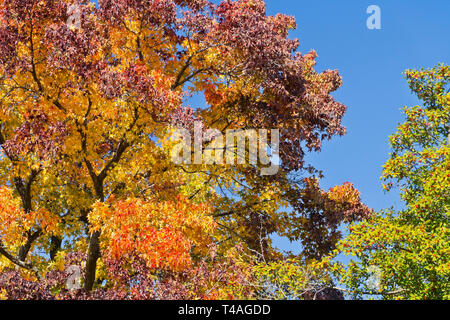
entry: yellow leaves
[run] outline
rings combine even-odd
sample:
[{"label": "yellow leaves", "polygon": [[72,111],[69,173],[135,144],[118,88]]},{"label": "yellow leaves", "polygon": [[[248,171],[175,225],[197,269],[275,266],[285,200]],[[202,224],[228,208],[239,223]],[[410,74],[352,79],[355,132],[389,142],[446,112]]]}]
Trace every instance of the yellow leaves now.
[{"label": "yellow leaves", "polygon": [[48,269],[50,270],[54,270],[63,271],[66,269],[65,260],[65,259],[67,252],[63,251],[59,251],[56,255],[54,260],[49,264]]},{"label": "yellow leaves", "polygon": [[111,215],[111,211],[107,204],[106,204],[102,202],[97,202],[93,207],[92,211],[89,213],[90,231],[93,232],[100,231],[102,228],[103,222],[107,223],[109,223],[104,220],[106,219]]},{"label": "yellow leaves", "polygon": [[311,289],[312,283],[326,285],[330,278],[327,272],[330,266],[328,260],[318,261],[312,261],[308,263],[301,262],[297,259],[285,259],[287,260],[264,263],[259,263],[254,266],[254,272],[261,285],[271,289],[275,299],[285,299],[289,298],[293,299],[304,298],[304,294]]},{"label": "yellow leaves", "polygon": [[0,300],[7,300],[7,298],[8,298],[6,289],[1,289],[0,292]]},{"label": "yellow leaves", "polygon": [[145,259],[149,267],[176,270],[182,270],[191,264],[191,249],[195,246],[196,250],[206,249],[211,240],[215,225],[209,214],[211,210],[209,206],[204,204],[194,204],[180,195],[175,201],[158,202],[153,200],[147,201],[135,198],[117,201],[111,200],[106,203],[96,203],[88,217],[91,224],[91,231],[101,231],[103,239],[102,246],[110,257],[117,258],[135,253]]}]

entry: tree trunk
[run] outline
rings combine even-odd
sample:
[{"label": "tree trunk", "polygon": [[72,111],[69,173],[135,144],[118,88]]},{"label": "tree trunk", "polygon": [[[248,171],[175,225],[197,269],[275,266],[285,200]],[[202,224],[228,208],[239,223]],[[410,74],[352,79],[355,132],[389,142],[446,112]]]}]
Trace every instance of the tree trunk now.
[{"label": "tree trunk", "polygon": [[97,261],[100,256],[100,249],[99,242],[100,232],[96,231],[90,236],[88,255],[86,265],[84,284],[84,289],[87,291],[92,291],[95,280],[95,276],[97,264]]}]

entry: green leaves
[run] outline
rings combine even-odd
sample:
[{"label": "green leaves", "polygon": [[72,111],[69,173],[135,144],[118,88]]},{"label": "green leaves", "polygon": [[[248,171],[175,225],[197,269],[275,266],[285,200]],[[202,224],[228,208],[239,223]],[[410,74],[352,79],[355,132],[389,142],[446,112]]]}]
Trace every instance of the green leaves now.
[{"label": "green leaves", "polygon": [[450,108],[448,87],[450,79],[450,70],[448,66],[440,64],[432,69],[419,71],[409,70],[405,74],[410,87],[424,103],[424,107],[418,106],[404,109],[406,120],[390,138],[390,142],[393,152],[384,167],[382,179],[386,181],[384,188],[389,191],[393,186],[401,187],[401,196],[406,204],[406,209],[399,212],[390,211],[383,214],[377,214],[369,220],[352,226],[350,234],[339,246],[339,251],[355,256],[359,259],[347,267],[341,280],[359,297],[365,292],[365,278],[369,265],[375,265],[382,270],[382,288],[380,292],[372,292],[386,299],[450,299],[449,279],[450,275],[450,228],[449,224],[450,204],[450,146],[447,140],[450,120]]}]

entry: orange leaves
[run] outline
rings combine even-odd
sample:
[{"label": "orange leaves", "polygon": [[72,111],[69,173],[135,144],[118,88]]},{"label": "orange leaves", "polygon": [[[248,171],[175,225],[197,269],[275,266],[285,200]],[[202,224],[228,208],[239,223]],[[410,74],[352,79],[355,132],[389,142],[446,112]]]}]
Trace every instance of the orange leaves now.
[{"label": "orange leaves", "polygon": [[336,201],[338,203],[347,203],[352,205],[356,205],[361,199],[360,196],[360,192],[356,189],[354,188],[353,184],[347,182],[340,186],[336,186],[330,189],[328,193],[328,197],[332,200]]},{"label": "orange leaves", "polygon": [[193,204],[185,198],[180,196],[176,201],[157,202],[131,198],[107,204],[103,203],[96,203],[88,218],[92,225],[92,231],[101,229],[104,240],[105,249],[110,256],[115,259],[136,253],[144,259],[150,268],[161,269],[182,270],[190,266],[192,262],[190,253],[194,245],[199,249],[205,248],[209,244],[211,235],[214,229],[214,222],[208,215],[210,211],[209,206],[202,204]]},{"label": "orange leaves", "polygon": [[24,214],[20,207],[20,200],[13,197],[11,189],[4,187],[0,187],[0,231],[1,240],[6,243],[11,245],[16,243],[21,240],[14,238],[20,237],[20,233],[19,230],[21,229],[20,216]]},{"label": "orange leaves", "polygon": [[350,207],[356,206],[361,204],[361,199],[360,192],[356,189],[352,183],[348,182],[341,185],[330,188],[328,192],[321,190],[317,179],[308,178],[304,180],[306,187],[305,191],[308,193],[308,197],[313,199],[316,204],[324,204],[326,209],[332,211],[342,211],[346,210]]},{"label": "orange leaves", "polygon": [[208,104],[209,103],[211,105],[220,105],[223,101],[223,94],[219,91],[215,90],[215,87],[210,85],[211,86],[207,86],[204,92],[205,98]]},{"label": "orange leaves", "polygon": [[56,216],[47,210],[43,209],[38,209],[38,210],[31,212],[26,216],[27,220],[31,222],[31,224],[35,224],[37,225],[46,233],[54,234],[58,232],[58,225],[60,221],[59,217]]},{"label": "orange leaves", "polygon": [[25,235],[26,232],[38,227],[42,229],[44,233],[55,233],[58,228],[59,219],[45,209],[40,209],[27,213],[26,214],[20,205],[20,199],[14,197],[12,190],[5,186],[0,187],[0,240],[8,246],[14,246],[21,245],[26,240]]},{"label": "orange leaves", "polygon": [[361,198],[360,193],[351,183],[347,182],[342,185],[331,188],[327,194],[327,201],[324,207],[328,210],[333,211],[339,214],[344,222],[351,222],[356,220],[360,220],[366,218],[371,215],[373,211],[361,202]]}]

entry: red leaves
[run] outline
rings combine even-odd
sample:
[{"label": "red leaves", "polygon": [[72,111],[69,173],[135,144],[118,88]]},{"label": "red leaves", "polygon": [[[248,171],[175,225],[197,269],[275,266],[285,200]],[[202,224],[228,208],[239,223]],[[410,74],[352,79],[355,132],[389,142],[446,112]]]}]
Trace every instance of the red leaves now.
[{"label": "red leaves", "polygon": [[137,62],[120,72],[116,71],[109,67],[105,67],[100,73],[100,82],[99,87],[103,95],[110,100],[126,97],[127,100],[132,100],[139,105],[156,121],[162,121],[169,122],[171,115],[181,104],[181,94],[170,89],[172,78],[168,77],[158,70],[151,70],[148,66],[141,62]]},{"label": "red leaves", "polygon": [[341,186],[337,186],[333,188],[327,193],[320,189],[317,179],[305,179],[305,186],[301,196],[296,196],[301,199],[301,203],[296,204],[295,208],[299,215],[299,225],[291,231],[291,234],[296,235],[301,239],[304,246],[303,250],[303,254],[308,257],[320,259],[335,249],[337,242],[342,238],[339,229],[342,223],[349,223],[362,220],[371,215],[373,211],[361,202],[360,194],[349,181]]},{"label": "red leaves", "polygon": [[84,80],[92,80],[97,77],[101,69],[104,68],[104,61],[96,55],[102,48],[106,41],[103,32],[103,27],[92,13],[92,9],[89,5],[78,4],[79,11],[77,19],[79,19],[80,27],[72,29],[67,23],[67,17],[57,20],[45,29],[45,35],[43,40],[49,51],[47,58],[47,66],[53,69],[71,71]]},{"label": "red leaves", "polygon": [[14,73],[18,63],[17,54],[17,44],[20,38],[18,34],[17,29],[13,26],[8,26],[3,23],[0,26],[0,65],[4,66],[4,71],[8,74],[12,74]]},{"label": "red leaves", "polygon": [[[243,69],[250,73],[265,72],[269,78],[267,84],[273,86],[277,80],[280,71],[285,71],[278,69],[285,67],[290,61],[292,52],[298,47],[298,40],[290,40],[286,38],[288,29],[292,27],[294,23],[292,18],[281,15],[274,17],[269,17],[265,15],[265,5],[264,1],[250,1],[242,0],[240,1],[223,1],[214,12],[217,16],[218,24],[212,27],[209,33],[209,38],[216,43],[223,43],[227,46],[240,52],[246,58],[242,61],[244,64]],[[269,81],[273,81],[272,85]]]},{"label": "red leaves", "polygon": [[25,120],[21,126],[16,129],[15,134],[13,138],[5,142],[4,147],[6,151],[9,155],[14,157],[19,155],[24,156],[28,154],[35,154],[41,161],[50,159],[57,160],[58,154],[62,145],[63,140],[66,135],[66,128],[62,122],[51,123],[46,115],[38,110],[40,109],[34,109],[29,113],[25,114]]},{"label": "red leaves", "polygon": [[[167,300],[178,299],[239,299],[245,297],[252,297],[253,290],[249,284],[251,280],[251,272],[250,265],[240,263],[237,258],[233,256],[234,249],[224,258],[218,259],[205,257],[182,272],[173,272],[167,271],[159,274],[157,279],[153,274],[153,269],[149,268],[145,260],[134,254],[116,259],[106,259],[105,263],[114,287],[109,290],[110,295],[123,289],[129,291],[126,299],[141,300],[162,299]],[[93,292],[94,295],[108,294],[108,292]]]},{"label": "red leaves", "polygon": [[134,15],[140,16],[141,20],[144,25],[153,26],[157,27],[164,24],[170,25],[176,21],[176,3],[172,0],[99,0],[99,10],[100,14],[111,22],[120,25],[125,16]]},{"label": "red leaves", "polygon": [[41,282],[34,281],[24,278],[20,272],[11,270],[7,271],[5,270],[0,273],[0,294],[4,289],[6,293],[6,299],[11,300],[53,300],[55,299],[51,292],[49,287],[45,283]]},{"label": "red leaves", "polygon": [[347,108],[343,105],[336,102],[330,94],[341,86],[342,81],[337,71],[326,71],[321,74],[316,73],[313,68],[316,54],[312,52],[304,56],[299,53],[293,55],[299,44],[298,40],[287,39],[288,30],[295,27],[295,19],[284,15],[266,16],[264,1],[259,0],[255,1],[239,0],[241,1],[225,1],[213,8],[211,17],[186,16],[184,23],[197,33],[205,36],[198,35],[202,47],[218,47],[221,53],[212,69],[214,73],[225,75],[232,81],[244,83],[242,87],[220,88],[221,92],[212,91],[213,86],[208,86],[205,91],[205,96],[212,109],[229,110],[229,119],[253,128],[280,129],[282,137],[280,146],[282,165],[287,171],[303,169],[304,145],[309,150],[320,151],[322,140],[346,133],[344,128],[340,123]]}]

